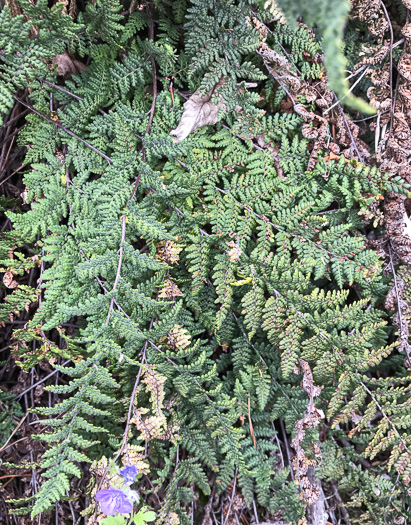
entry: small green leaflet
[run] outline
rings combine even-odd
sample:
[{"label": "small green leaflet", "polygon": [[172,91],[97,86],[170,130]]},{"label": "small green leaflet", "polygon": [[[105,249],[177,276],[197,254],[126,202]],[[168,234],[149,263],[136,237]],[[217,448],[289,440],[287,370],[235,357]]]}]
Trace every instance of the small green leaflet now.
[{"label": "small green leaflet", "polygon": [[156,516],[155,512],[151,511],[147,511],[146,508],[142,508],[137,515],[133,518],[134,520],[134,524],[137,525],[145,525],[146,522],[151,522],[155,520]]},{"label": "small green leaflet", "polygon": [[103,520],[105,521],[101,522],[104,524],[102,525],[125,525],[126,523],[126,518],[120,515],[116,515],[118,516],[110,516]]}]

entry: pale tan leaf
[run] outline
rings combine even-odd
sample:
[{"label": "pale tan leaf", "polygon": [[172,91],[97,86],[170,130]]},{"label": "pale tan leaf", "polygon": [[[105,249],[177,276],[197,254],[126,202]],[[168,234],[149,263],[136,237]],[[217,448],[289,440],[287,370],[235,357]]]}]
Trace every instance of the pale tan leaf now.
[{"label": "pale tan leaf", "polygon": [[221,80],[216,86],[201,98],[199,89],[184,103],[184,110],[180,122],[176,129],[172,130],[170,134],[173,138],[174,143],[179,143],[191,133],[206,125],[212,125],[217,123],[218,111],[225,106],[221,99],[216,106],[212,101],[212,97],[217,87],[221,86]]},{"label": "pale tan leaf", "polygon": [[79,74],[81,71],[86,69],[86,65],[78,60],[74,59],[66,52],[65,53],[57,55],[52,59],[52,64],[57,66],[56,70],[59,76],[68,77],[74,74]]},{"label": "pale tan leaf", "polygon": [[17,287],[18,283],[14,280],[13,275],[10,271],[6,271],[3,277],[3,282],[6,287],[12,289]]},{"label": "pale tan leaf", "polygon": [[24,191],[20,193],[20,197],[22,198],[23,202],[23,204],[26,204],[27,203],[28,195],[28,190],[26,187]]}]

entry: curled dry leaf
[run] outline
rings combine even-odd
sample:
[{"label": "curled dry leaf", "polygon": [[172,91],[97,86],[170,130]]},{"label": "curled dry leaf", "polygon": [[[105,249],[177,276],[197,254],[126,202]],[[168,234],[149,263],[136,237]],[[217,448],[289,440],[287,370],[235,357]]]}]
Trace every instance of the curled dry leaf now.
[{"label": "curled dry leaf", "polygon": [[218,115],[218,111],[226,106],[221,99],[216,105],[212,101],[212,97],[214,94],[216,89],[222,85],[221,79],[212,90],[202,97],[200,95],[200,90],[199,89],[188,99],[184,105],[184,110],[179,124],[176,129],[172,130],[170,134],[173,138],[174,143],[179,143],[191,133],[206,125],[212,125],[217,123]]},{"label": "curled dry leaf", "polygon": [[20,196],[23,201],[23,204],[25,204],[27,203],[28,195],[28,190],[26,187],[23,192],[20,193]]},{"label": "curled dry leaf", "polygon": [[3,282],[6,287],[11,289],[16,288],[18,284],[14,279],[14,278],[13,274],[9,271],[6,271],[3,277]]},{"label": "curled dry leaf", "polygon": [[75,75],[86,69],[86,66],[81,61],[74,59],[66,52],[65,53],[57,55],[53,58],[52,63],[53,65],[57,65],[57,74],[66,78],[74,74]]}]

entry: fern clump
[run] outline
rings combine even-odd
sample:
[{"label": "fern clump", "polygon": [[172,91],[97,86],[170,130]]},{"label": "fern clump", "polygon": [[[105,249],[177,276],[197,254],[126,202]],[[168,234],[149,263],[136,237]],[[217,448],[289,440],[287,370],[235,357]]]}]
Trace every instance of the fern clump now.
[{"label": "fern clump", "polygon": [[[410,498],[400,493],[410,481],[408,377],[393,340],[391,321],[380,305],[389,288],[382,257],[370,247],[366,235],[370,224],[381,227],[381,195],[393,189],[408,195],[408,186],[351,155],[333,153],[329,124],[316,111],[312,91],[325,72],[315,54],[325,51],[333,85],[340,94],[344,88],[330,64],[330,35],[325,31],[322,45],[307,26],[289,27],[246,0],[199,0],[140,4],[106,0],[87,2],[76,18],[64,12],[64,5],[19,1],[24,14],[14,17],[6,6],[1,13],[1,112],[6,114],[16,101],[29,111],[18,144],[28,146],[24,164],[25,202],[6,212],[14,228],[2,242],[1,269],[19,276],[31,265],[40,266],[39,287],[19,286],[9,293],[1,315],[10,316],[38,300],[28,325],[15,332],[15,355],[26,370],[47,358],[67,381],[45,387],[60,399],[55,405],[33,407],[32,415],[46,429],[35,437],[48,447],[41,459],[42,485],[31,498],[15,501],[15,512],[35,516],[72,497],[72,478],[82,476],[82,466],[90,464],[91,481],[81,514],[99,519],[95,499],[98,489],[106,490],[119,469],[107,457],[139,470],[136,486],[156,503],[157,523],[192,523],[188,510],[198,497],[205,504],[226,491],[237,496],[239,517],[244,509],[295,524],[305,522],[305,511],[321,498],[320,479],[327,490],[336,484],[353,523],[383,523],[406,516]],[[62,56],[79,66],[62,74]],[[364,467],[375,457],[384,458],[375,471]],[[335,21],[339,31],[347,6],[343,4]],[[16,242],[13,262],[6,260],[12,238]],[[30,257],[15,250],[30,243]],[[381,362],[389,373],[375,377]],[[230,505],[223,514],[236,520]],[[75,319],[75,330],[65,330]]]}]

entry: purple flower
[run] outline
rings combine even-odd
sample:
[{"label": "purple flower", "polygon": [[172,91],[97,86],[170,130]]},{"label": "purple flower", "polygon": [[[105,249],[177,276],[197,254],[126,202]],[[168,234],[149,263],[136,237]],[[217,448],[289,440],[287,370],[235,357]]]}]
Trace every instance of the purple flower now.
[{"label": "purple flower", "polygon": [[120,490],[115,489],[111,487],[108,489],[101,490],[96,493],[96,500],[100,503],[101,511],[105,514],[109,516],[115,515],[117,513],[123,514],[132,512],[133,506],[130,502],[125,494]]},{"label": "purple flower", "polygon": [[133,465],[134,466],[126,466],[124,469],[120,470],[120,474],[125,478],[125,483],[129,485],[131,485],[134,481],[134,480],[138,473],[138,469]]}]

